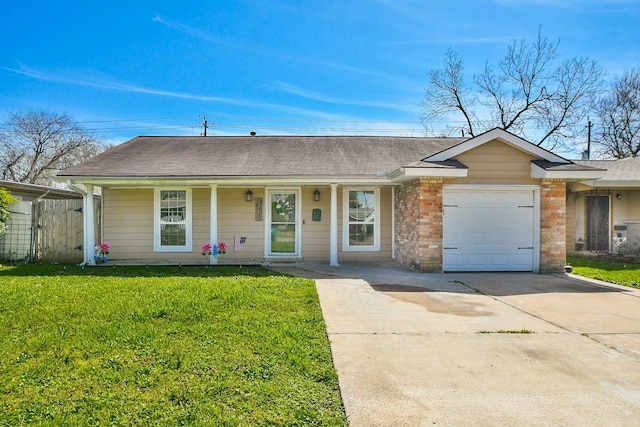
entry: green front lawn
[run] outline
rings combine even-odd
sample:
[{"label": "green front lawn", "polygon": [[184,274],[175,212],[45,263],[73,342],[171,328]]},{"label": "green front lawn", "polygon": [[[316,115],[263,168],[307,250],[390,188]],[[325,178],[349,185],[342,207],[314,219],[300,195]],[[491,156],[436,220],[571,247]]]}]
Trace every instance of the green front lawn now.
[{"label": "green front lawn", "polygon": [[574,256],[569,256],[567,259],[568,264],[572,266],[574,273],[580,275],[612,283],[633,287],[640,288],[640,264],[629,264],[608,262]]},{"label": "green front lawn", "polygon": [[347,425],[314,281],[273,274],[262,268],[189,267],[181,268],[98,267],[81,270],[74,266],[34,266],[0,267],[0,425],[332,425]]}]

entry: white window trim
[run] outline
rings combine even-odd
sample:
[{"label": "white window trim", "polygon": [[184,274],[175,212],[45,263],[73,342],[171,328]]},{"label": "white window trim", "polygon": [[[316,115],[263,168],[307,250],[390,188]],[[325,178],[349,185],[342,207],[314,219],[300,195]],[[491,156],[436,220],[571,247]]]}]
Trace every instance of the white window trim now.
[{"label": "white window trim", "polygon": [[[192,192],[191,188],[177,187],[169,187],[165,188],[155,188],[154,195],[154,252],[192,252],[192,219],[193,215],[192,206]],[[186,191],[186,227],[185,246],[162,246],[160,240],[160,191]]]},{"label": "white window trim", "polygon": [[[343,241],[342,250],[345,252],[355,252],[380,251],[380,231],[381,227],[380,208],[380,189],[376,187],[344,187],[342,196],[343,204],[343,233],[342,231]],[[374,239],[374,244],[370,246],[353,246],[349,244],[349,191],[374,191],[375,206]]]}]

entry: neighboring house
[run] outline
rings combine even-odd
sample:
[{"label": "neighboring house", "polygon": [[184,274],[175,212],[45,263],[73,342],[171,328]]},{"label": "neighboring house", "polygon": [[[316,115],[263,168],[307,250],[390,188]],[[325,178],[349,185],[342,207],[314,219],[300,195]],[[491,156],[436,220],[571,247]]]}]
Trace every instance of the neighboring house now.
[{"label": "neighboring house", "polygon": [[606,169],[606,173],[599,179],[575,182],[568,185],[567,206],[568,225],[567,230],[567,248],[570,253],[582,251],[631,254],[640,255],[640,158],[627,158],[616,160],[583,160],[574,162],[584,166]]},{"label": "neighboring house", "polygon": [[83,196],[74,191],[63,188],[58,188],[10,181],[0,180],[0,187],[6,188],[18,201],[9,206],[10,216],[8,222],[9,229],[7,234],[0,237],[0,259],[12,261],[77,261],[83,258],[82,244],[83,240],[83,216],[82,212]]},{"label": "neighboring house", "polygon": [[[332,265],[350,261],[398,261],[423,271],[562,271],[566,258],[566,236],[565,209],[566,183],[597,179],[605,172],[597,168],[576,164],[502,130],[495,129],[473,138],[427,138],[335,136],[137,137],[57,175],[71,185],[84,184],[90,193],[95,185],[102,187],[103,203],[102,219],[104,239],[111,244],[110,262],[129,263],[244,263],[317,262]],[[225,255],[217,259],[201,256],[202,243],[225,241],[230,247]],[[247,237],[244,247],[233,250],[234,237]],[[96,242],[90,231],[85,237],[85,247],[91,248]],[[93,251],[86,250],[85,262],[93,263]]]}]

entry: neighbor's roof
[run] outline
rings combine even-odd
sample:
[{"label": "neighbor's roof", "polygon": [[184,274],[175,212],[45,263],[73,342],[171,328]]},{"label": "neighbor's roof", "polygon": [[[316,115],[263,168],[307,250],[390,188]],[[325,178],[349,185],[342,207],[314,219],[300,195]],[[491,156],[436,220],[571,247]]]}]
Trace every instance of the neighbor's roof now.
[{"label": "neighbor's roof", "polygon": [[15,196],[23,196],[31,199],[35,199],[41,197],[48,199],[81,199],[83,195],[67,189],[51,187],[33,184],[10,181],[4,180],[0,180],[0,186],[6,189]]},{"label": "neighbor's roof", "polygon": [[585,166],[602,169],[606,169],[604,176],[595,182],[595,186],[601,187],[605,186],[630,187],[640,187],[640,158],[626,158],[614,160],[575,160],[574,163]]},{"label": "neighbor's roof", "polygon": [[295,176],[337,176],[378,175],[387,173],[420,160],[464,141],[469,138],[439,138],[356,136],[221,136],[211,137],[141,136],[132,139],[84,162],[58,173],[60,177],[148,178],[171,177],[234,177]]}]

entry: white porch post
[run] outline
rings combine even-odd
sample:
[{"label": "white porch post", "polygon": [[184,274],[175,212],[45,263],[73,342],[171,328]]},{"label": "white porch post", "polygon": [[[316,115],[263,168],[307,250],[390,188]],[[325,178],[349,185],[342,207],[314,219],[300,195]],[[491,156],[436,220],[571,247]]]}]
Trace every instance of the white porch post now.
[{"label": "white porch post", "polygon": [[93,188],[93,184],[86,184],[86,192],[83,196],[84,222],[84,254],[85,252],[84,260],[87,265],[95,265],[94,255],[95,251],[95,224],[94,209]]},{"label": "white porch post", "polygon": [[395,187],[391,187],[391,198],[392,202],[391,213],[391,220],[392,240],[392,259],[396,260],[396,256],[395,233]]},{"label": "white porch post", "polygon": [[338,259],[338,237],[337,228],[338,220],[337,197],[337,188],[338,184],[334,184],[330,184],[331,188],[330,213],[330,259],[329,266],[339,266]]},{"label": "white porch post", "polygon": [[[218,208],[217,195],[217,184],[211,184],[210,207],[210,232],[209,241],[211,245],[217,244],[218,229],[217,228],[218,216],[217,212]],[[209,256],[209,264],[214,265],[218,263],[217,257]]]}]

